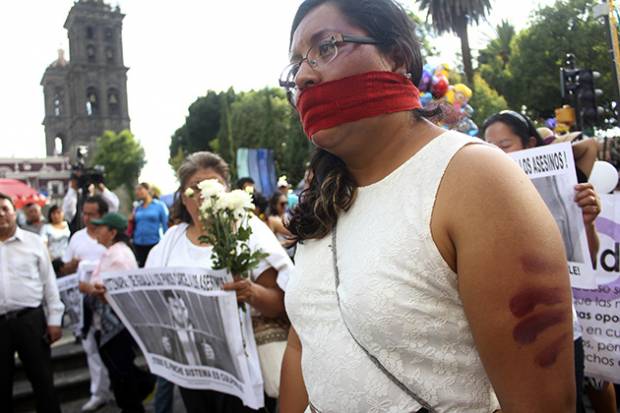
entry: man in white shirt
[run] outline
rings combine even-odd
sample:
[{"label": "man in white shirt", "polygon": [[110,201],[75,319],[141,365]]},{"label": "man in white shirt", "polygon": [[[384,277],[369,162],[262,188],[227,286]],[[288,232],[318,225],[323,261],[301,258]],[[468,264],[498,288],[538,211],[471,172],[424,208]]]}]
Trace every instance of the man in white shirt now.
[{"label": "man in white shirt", "polygon": [[[0,407],[3,412],[12,412],[12,396],[15,365],[14,353],[18,353],[35,394],[37,412],[60,412],[60,404],[54,388],[50,344],[61,338],[62,332],[60,325],[65,307],[60,300],[54,271],[45,245],[41,237],[17,227],[15,207],[10,197],[0,193]],[[46,318],[43,306],[46,310]]]},{"label": "man in white shirt", "polygon": [[[71,176],[69,187],[65,195],[62,208],[67,222],[72,222],[77,212],[78,198],[78,194],[82,191],[78,185],[78,180],[79,176],[74,173]],[[87,196],[94,196],[97,191],[107,204],[109,212],[118,212],[120,202],[117,195],[115,194],[106,187],[104,183],[99,183],[95,186],[93,183],[89,189]]]},{"label": "man in white shirt", "polygon": [[[62,259],[64,263],[60,270],[62,274],[72,274],[78,271],[79,263],[97,263],[106,249],[95,238],[96,225],[91,224],[91,220],[99,219],[108,212],[108,204],[99,194],[87,198],[84,202],[82,212],[82,220],[84,228],[74,233]],[[86,305],[84,318],[85,330],[82,344],[86,353],[91,381],[91,396],[88,402],[82,407],[82,411],[94,411],[111,399],[109,375],[100,357],[94,334],[94,328],[88,328],[92,320],[92,314]]]}]

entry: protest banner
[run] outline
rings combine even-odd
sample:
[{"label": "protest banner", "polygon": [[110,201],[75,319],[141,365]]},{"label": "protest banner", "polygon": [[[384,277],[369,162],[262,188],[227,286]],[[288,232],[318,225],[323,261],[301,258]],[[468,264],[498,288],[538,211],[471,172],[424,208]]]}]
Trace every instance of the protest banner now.
[{"label": "protest banner", "polygon": [[590,289],[595,289],[597,284],[589,253],[587,238],[581,210],[574,200],[577,181],[574,159],[570,142],[539,147],[511,153],[509,154],[519,165],[532,181],[554,218],[562,236],[568,261],[568,266],[572,287]]},{"label": "protest banner", "polygon": [[226,271],[201,268],[168,267],[143,269],[101,275],[107,289],[106,298],[142,350],[151,372],[185,388],[214,390],[239,397],[247,407],[257,409],[263,407],[263,385],[254,337],[248,309],[244,312],[239,310],[235,293],[222,290],[222,284],[232,281],[232,277]]},{"label": "protest banner", "polygon": [[57,284],[61,301],[62,301],[65,306],[65,310],[63,318],[63,327],[71,329],[75,336],[81,335],[81,330],[83,326],[83,296],[79,289],[79,274],[76,273],[71,275],[65,276],[57,279]]},{"label": "protest banner", "polygon": [[601,195],[602,210],[596,221],[596,226],[600,241],[600,245],[596,263],[596,278],[598,285],[596,290],[573,289],[574,303],[583,333],[583,337],[585,356],[585,375],[620,384],[620,195]]}]

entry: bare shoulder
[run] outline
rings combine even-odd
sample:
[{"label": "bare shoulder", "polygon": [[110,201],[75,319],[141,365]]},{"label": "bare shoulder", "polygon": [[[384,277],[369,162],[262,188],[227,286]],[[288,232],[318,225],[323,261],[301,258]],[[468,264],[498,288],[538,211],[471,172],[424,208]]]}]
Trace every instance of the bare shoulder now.
[{"label": "bare shoulder", "polygon": [[507,155],[497,148],[488,145],[472,144],[464,147],[456,153],[445,172],[437,197],[436,207],[438,214],[444,209],[454,210],[451,206],[458,205],[463,214],[471,217],[471,215],[489,214],[493,209],[500,210],[507,204],[522,203],[528,203],[539,197],[530,180],[515,162]]}]

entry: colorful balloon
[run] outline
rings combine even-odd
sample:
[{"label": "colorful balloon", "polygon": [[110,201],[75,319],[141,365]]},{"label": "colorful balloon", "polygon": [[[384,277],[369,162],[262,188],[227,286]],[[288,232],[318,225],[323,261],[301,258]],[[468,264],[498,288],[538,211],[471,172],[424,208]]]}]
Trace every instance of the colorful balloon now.
[{"label": "colorful balloon", "polygon": [[433,97],[431,93],[430,92],[426,92],[421,94],[420,99],[422,106],[425,107],[432,101]]},{"label": "colorful balloon", "polygon": [[432,82],[431,92],[434,98],[439,99],[445,95],[448,90],[449,86],[449,82],[446,76],[440,75],[438,76],[434,76]]},{"label": "colorful balloon", "polygon": [[432,79],[432,75],[430,71],[424,70],[420,81],[419,90],[422,92],[427,92],[429,89],[431,85]]}]

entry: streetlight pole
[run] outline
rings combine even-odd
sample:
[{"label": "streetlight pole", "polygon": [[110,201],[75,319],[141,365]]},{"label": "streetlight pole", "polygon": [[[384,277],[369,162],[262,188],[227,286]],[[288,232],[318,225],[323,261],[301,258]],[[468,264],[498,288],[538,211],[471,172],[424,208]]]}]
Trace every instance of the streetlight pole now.
[{"label": "streetlight pole", "polygon": [[612,67],[614,78],[615,100],[620,103],[620,79],[619,75],[620,71],[620,46],[618,36],[618,28],[617,30],[618,21],[615,10],[615,4],[616,0],[608,0],[607,2],[596,5],[593,10],[595,18],[603,17],[608,29],[608,34],[609,52],[612,62]]}]

